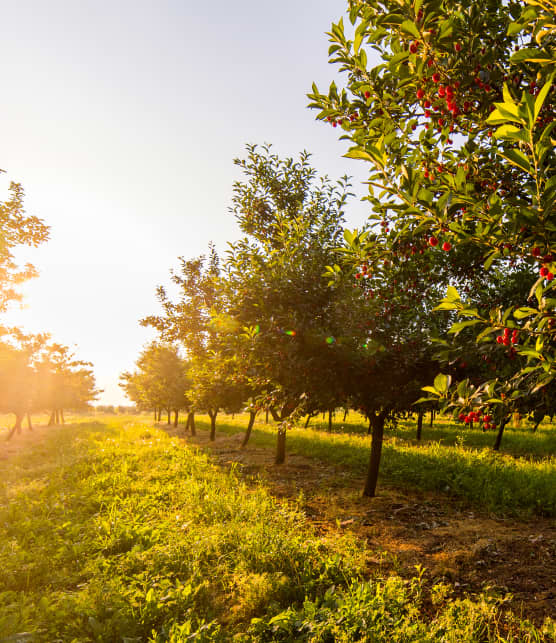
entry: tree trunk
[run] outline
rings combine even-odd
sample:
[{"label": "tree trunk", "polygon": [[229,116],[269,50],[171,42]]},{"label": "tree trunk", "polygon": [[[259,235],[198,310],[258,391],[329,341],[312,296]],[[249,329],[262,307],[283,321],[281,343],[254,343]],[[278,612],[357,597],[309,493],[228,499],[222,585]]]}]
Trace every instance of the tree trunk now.
[{"label": "tree trunk", "polygon": [[373,424],[371,419],[369,416],[369,423],[367,431],[367,435],[370,435],[372,431],[372,428]]},{"label": "tree trunk", "polygon": [[171,410],[169,409],[167,409],[167,424],[170,425],[171,425]]},{"label": "tree trunk", "polygon": [[178,410],[175,410],[174,413],[174,427],[177,428],[178,426],[178,420],[179,414]]},{"label": "tree trunk", "polygon": [[386,415],[384,412],[377,415],[371,416],[373,430],[372,433],[372,441],[370,457],[363,495],[369,497],[374,497],[375,495],[380,463],[383,440],[384,426]]},{"label": "tree trunk", "polygon": [[14,426],[9,433],[7,437],[7,441],[11,439],[15,433],[21,434],[22,426],[22,422],[24,417],[24,413],[16,413],[16,420]]},{"label": "tree trunk", "polygon": [[55,411],[55,424],[58,425],[60,424],[60,420],[59,411],[57,408]]},{"label": "tree trunk", "polygon": [[346,419],[348,415],[348,409],[345,409],[343,419],[344,424],[346,421]]},{"label": "tree trunk", "polygon": [[311,418],[312,417],[311,414],[308,414],[307,417],[304,427],[304,428],[308,428]]},{"label": "tree trunk", "polygon": [[433,426],[434,418],[435,418],[435,414],[434,409],[431,409],[430,416],[430,428],[434,427]]},{"label": "tree trunk", "polygon": [[245,448],[248,443],[256,417],[256,412],[254,411],[250,411],[249,414],[249,422],[241,445],[242,449],[244,446]]},{"label": "tree trunk", "polygon": [[53,410],[50,416],[47,427],[48,426],[52,426],[55,425],[55,411]]},{"label": "tree trunk", "polygon": [[209,409],[208,413],[211,421],[211,427],[209,439],[211,441],[215,441],[216,419],[218,411],[217,410],[211,411]]},{"label": "tree trunk", "polygon": [[32,421],[31,418],[31,414],[29,413],[27,413],[27,419],[28,429],[32,431],[33,429]]},{"label": "tree trunk", "polygon": [[332,411],[333,410],[329,409],[328,414],[328,432],[332,432]]},{"label": "tree trunk", "polygon": [[154,412],[154,421],[156,424],[157,420],[157,410],[155,407]]},{"label": "tree trunk", "polygon": [[269,422],[269,411],[267,407],[265,415],[265,424],[268,424]]},{"label": "tree trunk", "polygon": [[276,451],[275,464],[282,464],[285,462],[286,454],[286,428],[281,426],[278,431],[277,438],[277,447]]},{"label": "tree trunk", "polygon": [[162,421],[161,420],[162,409],[160,407],[158,410],[158,422]]},{"label": "tree trunk", "polygon": [[499,429],[497,435],[493,448],[493,450],[498,451],[499,451],[505,426],[508,423],[509,419],[506,419],[502,418],[499,425]]},{"label": "tree trunk", "polygon": [[189,428],[192,436],[196,436],[196,431],[195,422],[194,411],[190,411],[188,420],[189,424]]},{"label": "tree trunk", "polygon": [[63,409],[60,409],[60,418],[61,424],[65,424],[65,420],[64,416]]},{"label": "tree trunk", "polygon": [[416,436],[417,440],[421,440],[422,435],[423,417],[423,411],[419,409],[418,413],[417,426],[417,434]]}]

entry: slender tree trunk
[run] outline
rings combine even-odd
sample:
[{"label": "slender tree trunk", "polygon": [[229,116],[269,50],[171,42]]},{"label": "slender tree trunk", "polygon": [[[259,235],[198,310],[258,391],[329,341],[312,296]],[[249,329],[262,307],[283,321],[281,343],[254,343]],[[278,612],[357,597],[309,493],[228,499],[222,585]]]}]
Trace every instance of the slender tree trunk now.
[{"label": "slender tree trunk", "polygon": [[328,432],[332,432],[332,409],[329,409],[328,414]]},{"label": "slender tree trunk", "polygon": [[383,441],[384,425],[386,416],[385,412],[380,414],[371,416],[373,429],[372,434],[372,441],[370,457],[363,495],[369,497],[374,497],[376,492],[376,488],[378,477]]},{"label": "slender tree trunk", "polygon": [[269,411],[267,407],[265,414],[265,424],[268,424],[269,422]]},{"label": "slender tree trunk", "polygon": [[536,432],[540,424],[541,420],[539,420],[535,425],[532,431],[535,432]]},{"label": "slender tree trunk", "polygon": [[311,414],[308,414],[306,420],[304,427],[304,428],[308,428],[311,418],[312,417]]},{"label": "slender tree trunk", "polygon": [[189,428],[192,436],[196,436],[196,431],[195,422],[194,411],[190,411],[188,420],[189,424]]},{"label": "slender tree trunk", "polygon": [[345,423],[346,421],[346,419],[348,415],[349,410],[347,409],[344,410],[343,422]]},{"label": "slender tree trunk", "polygon": [[157,420],[157,410],[155,407],[154,412],[154,421],[156,424]]},{"label": "slender tree trunk", "polygon": [[373,423],[370,417],[369,418],[369,423],[367,431],[367,435],[370,435],[372,431]]},{"label": "slender tree trunk", "polygon": [[282,464],[285,462],[286,454],[286,429],[284,426],[280,426],[278,431],[277,438],[277,447],[276,451],[275,464]]},{"label": "slender tree trunk", "polygon": [[162,421],[161,420],[162,409],[160,407],[158,410],[158,422]]},{"label": "slender tree trunk", "polygon": [[55,425],[55,412],[54,409],[51,413],[48,423],[48,426],[52,426]]},{"label": "slender tree trunk", "polygon": [[495,442],[493,446],[493,450],[498,451],[499,451],[505,426],[508,423],[509,419],[506,419],[502,418],[501,422],[500,420],[499,428]]},{"label": "slender tree trunk", "polygon": [[256,416],[256,412],[254,411],[250,411],[249,414],[249,422],[242,442],[241,447],[246,447],[250,438],[250,437],[255,420]]},{"label": "slender tree trunk", "polygon": [[60,409],[60,418],[61,424],[65,424],[65,420],[64,416],[63,409]]},{"label": "slender tree trunk", "polygon": [[434,427],[433,426],[434,418],[435,418],[435,414],[434,409],[431,409],[430,416],[430,428]]},{"label": "slender tree trunk", "polygon": [[27,418],[28,429],[32,431],[33,429],[32,421],[30,412],[29,414],[28,412],[26,416]]},{"label": "slender tree trunk", "polygon": [[60,420],[59,409],[56,409],[55,412],[55,424],[58,425],[60,424]]},{"label": "slender tree trunk", "polygon": [[167,424],[170,425],[171,425],[171,410],[169,409],[167,409]]},{"label": "slender tree trunk", "polygon": [[177,428],[178,426],[178,420],[179,414],[178,410],[175,410],[174,413],[174,427]]},{"label": "slender tree trunk", "polygon": [[211,421],[211,427],[209,439],[211,441],[215,441],[216,421],[217,414],[218,412],[217,410],[211,411],[209,409],[208,413]]},{"label": "slender tree trunk", "polygon": [[418,413],[417,426],[417,434],[416,436],[417,440],[421,440],[422,435],[423,417],[423,411],[419,409]]},{"label": "slender tree trunk", "polygon": [[22,428],[22,422],[24,417],[24,413],[16,413],[16,418],[14,426],[9,433],[7,437],[7,441],[11,439],[15,433],[21,434]]}]

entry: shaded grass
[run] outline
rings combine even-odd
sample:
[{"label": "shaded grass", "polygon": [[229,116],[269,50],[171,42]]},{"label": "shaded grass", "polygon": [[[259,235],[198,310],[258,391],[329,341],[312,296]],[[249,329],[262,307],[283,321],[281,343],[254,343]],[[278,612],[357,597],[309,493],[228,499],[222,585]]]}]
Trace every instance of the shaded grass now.
[{"label": "shaded grass", "polygon": [[[418,577],[408,582],[394,576],[381,582],[362,580],[366,555],[352,535],[318,537],[297,507],[275,501],[263,486],[248,487],[232,472],[224,472],[212,464],[207,456],[136,419],[113,418],[104,423],[76,424],[53,431],[27,452],[0,463],[0,638],[24,631],[33,632],[35,641],[228,641],[301,641],[520,641],[549,640],[555,624],[547,621],[543,632],[510,616],[501,617],[496,599],[485,596],[451,601],[449,587],[437,586],[429,591]],[[434,610],[429,609],[432,596],[440,597]]]},{"label": "shaded grass", "polygon": [[[458,444],[447,445],[436,441],[419,442],[402,438],[388,433],[384,443],[379,482],[396,485],[401,488],[440,492],[497,515],[528,516],[556,516],[556,456],[548,456],[540,460],[523,457],[515,458],[510,455],[467,446],[465,435]],[[341,466],[358,475],[364,475],[368,463],[371,439],[365,435],[323,432],[312,429],[293,428],[288,432],[287,449],[291,452]],[[257,445],[274,448],[276,427],[259,423],[254,428],[251,439]],[[247,418],[239,416],[233,420],[229,417],[219,423],[217,430],[229,434],[244,430]],[[200,429],[206,428],[207,422],[202,417],[199,422]],[[401,427],[397,432],[407,431]],[[542,433],[537,438],[542,441]]]}]

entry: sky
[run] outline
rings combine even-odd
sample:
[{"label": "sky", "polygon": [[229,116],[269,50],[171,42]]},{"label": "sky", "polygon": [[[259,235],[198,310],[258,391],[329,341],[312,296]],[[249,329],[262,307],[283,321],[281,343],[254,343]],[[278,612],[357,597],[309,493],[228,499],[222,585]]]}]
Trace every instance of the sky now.
[{"label": "sky", "polygon": [[[94,363],[97,384],[103,391],[98,404],[127,403],[118,383],[120,372],[131,369],[143,345],[155,337],[152,330],[140,327],[138,319],[158,311],[155,286],[169,283],[169,272],[180,256],[191,258],[204,253],[212,240],[220,252],[241,234],[230,211],[233,182],[241,177],[232,160],[244,154],[245,144],[271,142],[279,156],[294,156],[304,149],[312,153],[312,165],[321,173],[334,178],[351,174],[358,197],[365,195],[365,167],[342,157],[348,147],[331,128],[315,120],[315,112],[306,108],[313,80],[324,90],[332,79],[341,82],[335,67],[328,65],[326,33],[348,5],[342,0],[253,0],[197,2],[190,0],[48,0],[21,0],[3,4],[0,44],[3,82],[0,167],[6,171],[0,180],[0,198],[5,198],[10,179],[24,185],[26,212],[41,217],[51,228],[51,239],[39,248],[19,251],[18,259],[32,261],[41,275],[23,286],[24,307],[12,307],[1,320],[33,332],[50,332],[55,341],[72,346],[79,357]],[[356,228],[366,219],[368,207],[357,198],[348,205],[347,224]]]}]

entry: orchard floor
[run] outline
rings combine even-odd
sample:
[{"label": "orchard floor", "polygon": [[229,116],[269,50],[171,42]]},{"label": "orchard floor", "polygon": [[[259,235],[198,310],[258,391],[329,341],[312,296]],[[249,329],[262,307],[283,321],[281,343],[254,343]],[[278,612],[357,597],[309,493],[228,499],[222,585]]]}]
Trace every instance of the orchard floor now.
[{"label": "orchard floor", "polygon": [[273,449],[252,445],[241,448],[243,434],[217,435],[215,443],[208,442],[208,432],[198,425],[196,437],[183,437],[183,428],[166,427],[167,432],[207,450],[221,467],[233,467],[247,479],[264,481],[276,498],[294,499],[302,495],[304,510],[308,519],[322,533],[330,536],[348,529],[366,542],[373,553],[368,562],[369,575],[393,571],[403,576],[414,576],[416,566],[422,566],[431,580],[447,580],[462,594],[473,593],[489,588],[503,595],[510,593],[513,597],[507,606],[538,624],[547,616],[556,618],[556,525],[554,520],[539,518],[527,521],[494,518],[438,494],[401,490],[391,486],[379,485],[377,498],[369,499],[362,496],[363,479],[349,471],[322,461],[290,453],[284,465],[275,465]]}]

